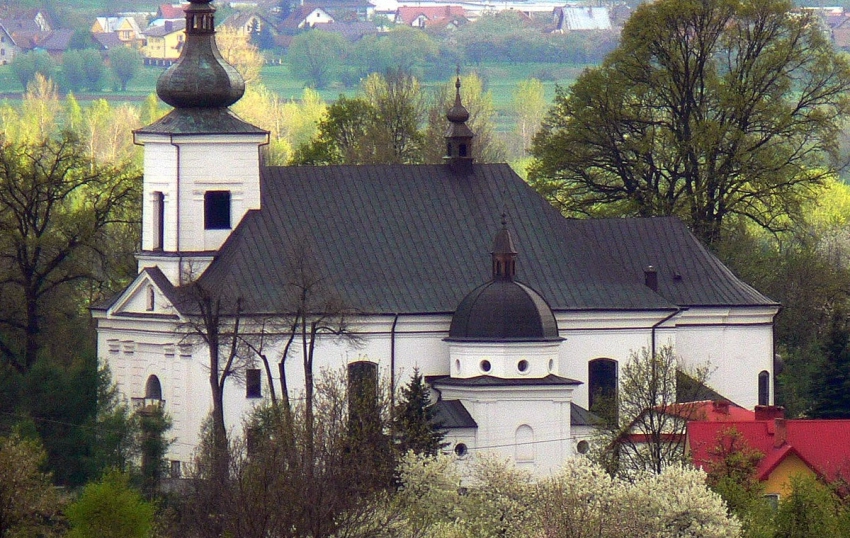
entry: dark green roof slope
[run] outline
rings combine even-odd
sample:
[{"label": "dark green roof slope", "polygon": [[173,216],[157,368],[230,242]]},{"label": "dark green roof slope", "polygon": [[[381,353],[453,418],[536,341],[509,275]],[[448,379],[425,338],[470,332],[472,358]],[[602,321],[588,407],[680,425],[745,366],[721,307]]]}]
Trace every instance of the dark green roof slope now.
[{"label": "dark green roof slope", "polygon": [[[673,309],[679,298],[697,298],[705,304],[774,304],[735,277],[710,255],[677,219],[577,221],[565,219],[506,165],[474,165],[469,174],[455,174],[445,165],[403,165],[299,167],[271,167],[262,170],[262,210],[249,212],[232,234],[200,281],[206,288],[229,290],[241,297],[246,311],[259,313],[285,311],[292,289],[287,284],[287,261],[306,249],[315,272],[350,307],[364,313],[452,313],[466,294],[491,278],[490,248],[493,234],[500,229],[501,214],[505,213],[518,252],[517,279],[539,292],[554,310],[621,309]],[[654,260],[653,252],[673,251],[676,267],[700,267],[700,273],[684,272],[683,290],[671,296],[655,293],[643,284],[642,258],[649,258],[663,272],[672,270],[671,260]]]},{"label": "dark green roof slope", "polygon": [[244,121],[226,107],[218,108],[176,108],[152,124],[135,131],[135,133],[152,134],[183,135],[208,134],[266,134],[266,131]]}]

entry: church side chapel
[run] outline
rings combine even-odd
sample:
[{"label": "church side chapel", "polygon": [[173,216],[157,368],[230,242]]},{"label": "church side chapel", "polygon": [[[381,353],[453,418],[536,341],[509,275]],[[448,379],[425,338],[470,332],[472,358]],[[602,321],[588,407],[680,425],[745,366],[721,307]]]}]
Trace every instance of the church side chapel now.
[{"label": "church side chapel", "polygon": [[[94,308],[100,358],[108,364],[123,395],[137,404],[161,404],[173,420],[172,467],[191,460],[204,421],[212,409],[208,348],[186,338],[185,326],[199,313],[185,298],[192,289],[232,298],[246,324],[292,316],[295,276],[312,278],[346,315],[346,324],[358,343],[322,335],[316,342],[314,371],[340,369],[362,360],[372,361],[389,387],[398,388],[418,370],[428,380],[452,450],[461,458],[476,451],[495,450],[541,477],[587,446],[594,394],[617,389],[619,370],[635,351],[671,346],[686,365],[711,365],[710,388],[747,409],[773,401],[773,322],[780,306],[737,278],[675,218],[567,220],[505,164],[478,164],[471,158],[474,139],[458,87],[454,106],[447,112],[446,157],[439,165],[264,166],[260,154],[269,134],[237,117],[228,107],[240,99],[245,85],[236,70],[223,61],[214,43],[214,9],[208,0],[192,0],[186,10],[186,43],[180,59],[158,80],[157,93],[174,110],[134,134],[144,151],[143,224],[137,277],[120,295]],[[225,382],[224,407],[228,427],[238,431],[247,412],[280,386],[281,369],[293,398],[305,388],[298,334],[280,371],[277,364],[291,331],[284,323],[269,332],[274,368],[252,367]]]}]

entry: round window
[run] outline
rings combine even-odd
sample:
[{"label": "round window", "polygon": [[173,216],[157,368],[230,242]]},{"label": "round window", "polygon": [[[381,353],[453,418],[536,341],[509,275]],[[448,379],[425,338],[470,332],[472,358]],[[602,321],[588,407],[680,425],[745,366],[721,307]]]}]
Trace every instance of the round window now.
[{"label": "round window", "polygon": [[480,363],[480,368],[482,372],[486,373],[490,372],[491,368],[492,368],[491,364],[489,360],[482,360]]},{"label": "round window", "polygon": [[458,458],[462,458],[466,456],[468,453],[468,448],[466,444],[462,443],[459,443],[455,445],[454,450],[455,453]]},{"label": "round window", "polygon": [[589,451],[589,445],[588,441],[584,440],[582,440],[577,443],[576,449],[579,454],[587,454]]},{"label": "round window", "polygon": [[517,364],[517,368],[519,372],[523,374],[528,373],[530,366],[529,367],[529,362],[527,360],[523,359],[524,360],[520,360]]}]

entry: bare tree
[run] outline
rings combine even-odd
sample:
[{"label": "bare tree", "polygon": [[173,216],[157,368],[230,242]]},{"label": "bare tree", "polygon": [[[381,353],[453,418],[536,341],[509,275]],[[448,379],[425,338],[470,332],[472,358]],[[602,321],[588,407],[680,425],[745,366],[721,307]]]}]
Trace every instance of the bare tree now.
[{"label": "bare tree", "polygon": [[640,352],[633,352],[622,370],[618,393],[609,404],[617,407],[619,417],[605,429],[598,445],[602,448],[596,458],[613,474],[629,476],[638,471],[649,471],[659,475],[668,465],[684,461],[685,434],[688,420],[698,419],[702,409],[695,401],[701,399],[707,390],[705,385],[709,372],[709,366],[702,366],[686,370],[670,346],[665,346],[653,353],[644,347]]}]

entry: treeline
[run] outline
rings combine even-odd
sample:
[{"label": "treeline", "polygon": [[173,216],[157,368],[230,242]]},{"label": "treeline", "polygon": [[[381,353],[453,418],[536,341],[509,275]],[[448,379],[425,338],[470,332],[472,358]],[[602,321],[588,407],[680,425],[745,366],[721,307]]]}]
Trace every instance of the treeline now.
[{"label": "treeline", "polygon": [[[372,73],[382,73],[391,69],[401,69],[425,80],[443,79],[450,75],[458,65],[478,65],[482,62],[509,63],[594,64],[601,62],[605,55],[615,48],[618,40],[618,33],[613,31],[577,32],[560,34],[550,33],[551,25],[537,23],[515,12],[505,11],[493,14],[485,14],[475,21],[464,25],[457,29],[431,32],[400,25],[385,33],[368,35],[352,43],[339,34],[317,28],[306,30],[294,36],[286,54],[286,60],[295,75],[306,80],[312,87],[323,88],[335,83],[350,87],[356,86],[360,80]],[[537,77],[550,78],[545,69]]]}]

